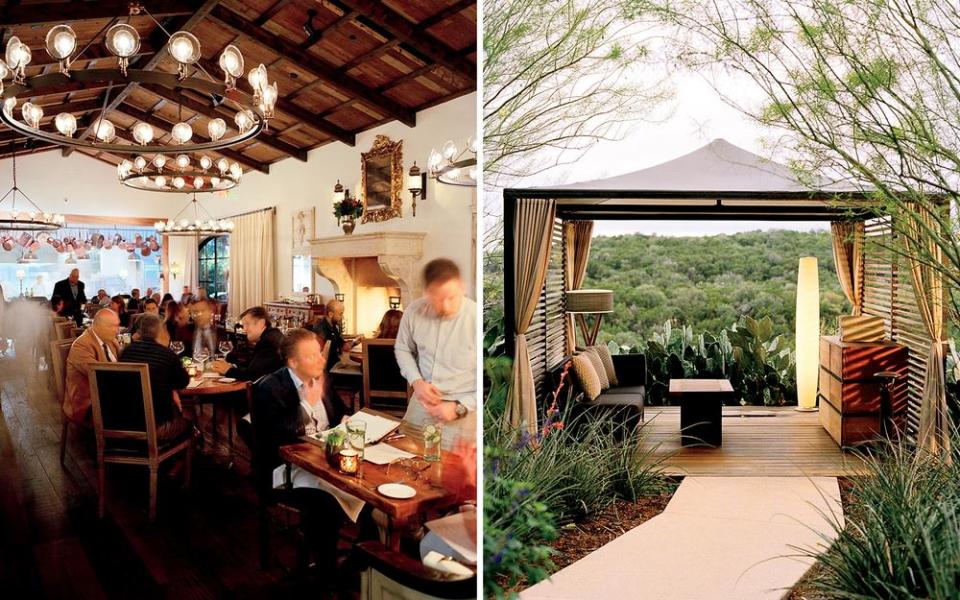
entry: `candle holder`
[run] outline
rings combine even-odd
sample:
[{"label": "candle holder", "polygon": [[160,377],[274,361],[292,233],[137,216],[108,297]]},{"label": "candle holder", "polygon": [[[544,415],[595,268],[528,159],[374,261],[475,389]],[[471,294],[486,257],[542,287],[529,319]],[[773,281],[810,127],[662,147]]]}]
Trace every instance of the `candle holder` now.
[{"label": "candle holder", "polygon": [[357,475],[359,467],[359,454],[357,451],[347,448],[340,451],[339,458],[340,459],[339,466],[341,472],[350,475]]}]

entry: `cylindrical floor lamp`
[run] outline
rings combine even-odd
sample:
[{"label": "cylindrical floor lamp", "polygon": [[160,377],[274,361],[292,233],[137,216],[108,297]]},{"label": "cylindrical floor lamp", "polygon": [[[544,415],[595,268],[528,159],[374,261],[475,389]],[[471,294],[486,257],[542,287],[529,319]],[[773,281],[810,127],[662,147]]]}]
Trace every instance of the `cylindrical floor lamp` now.
[{"label": "cylindrical floor lamp", "polygon": [[820,332],[818,263],[816,257],[802,257],[799,262],[796,304],[796,369],[798,404],[797,411],[815,411],[817,404],[818,374],[819,366],[819,344]]},{"label": "cylindrical floor lamp", "polygon": [[[594,345],[600,328],[603,314],[613,313],[613,290],[592,289],[568,290],[565,295],[566,313],[576,315],[576,319],[584,339],[586,347]],[[592,328],[588,328],[586,318],[587,314],[595,314],[597,317]]]}]

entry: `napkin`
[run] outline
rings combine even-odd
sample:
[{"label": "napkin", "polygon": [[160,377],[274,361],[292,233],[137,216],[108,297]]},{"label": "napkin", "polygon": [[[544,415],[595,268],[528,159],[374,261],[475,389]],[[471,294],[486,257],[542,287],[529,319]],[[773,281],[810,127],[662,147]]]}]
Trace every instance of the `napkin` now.
[{"label": "napkin", "polygon": [[430,551],[423,559],[423,564],[436,570],[458,575],[467,576],[473,575],[472,571],[452,558],[441,554],[435,551]]}]

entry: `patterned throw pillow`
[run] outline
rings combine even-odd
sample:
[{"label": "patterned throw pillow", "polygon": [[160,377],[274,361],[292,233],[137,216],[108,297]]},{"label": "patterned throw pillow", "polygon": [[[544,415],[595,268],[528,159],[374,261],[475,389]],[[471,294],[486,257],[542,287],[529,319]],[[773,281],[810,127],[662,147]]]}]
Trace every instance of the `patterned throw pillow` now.
[{"label": "patterned throw pillow", "polygon": [[595,348],[599,356],[607,375],[611,388],[619,385],[610,351],[608,347],[604,345],[597,345],[592,348]]},{"label": "patterned throw pillow", "polygon": [[610,387],[610,383],[604,366],[597,351],[594,347],[588,347],[579,353],[586,356],[590,361],[594,368],[600,383],[601,391],[607,391]]},{"label": "patterned throw pillow", "polygon": [[600,382],[592,363],[587,356],[581,354],[571,358],[571,370],[579,385],[584,392],[585,399],[591,401],[595,400],[601,393]]}]

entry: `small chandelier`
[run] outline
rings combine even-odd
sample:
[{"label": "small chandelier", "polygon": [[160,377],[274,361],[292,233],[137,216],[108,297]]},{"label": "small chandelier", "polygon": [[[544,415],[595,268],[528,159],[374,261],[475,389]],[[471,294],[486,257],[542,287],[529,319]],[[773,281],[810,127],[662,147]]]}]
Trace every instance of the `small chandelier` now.
[{"label": "small chandelier", "polygon": [[[163,49],[177,65],[177,73],[128,69],[130,60],[140,50],[141,42],[138,30],[128,23],[117,22],[81,48],[75,32],[69,25],[63,24],[50,28],[45,39],[45,51],[60,64],[58,71],[26,77],[25,70],[32,60],[31,49],[16,36],[10,38],[0,64],[0,97],[3,101],[0,122],[21,135],[57,145],[93,149],[117,154],[158,153],[176,154],[221,149],[247,141],[257,136],[274,116],[279,93],[276,82],[270,84],[266,67],[260,64],[247,75],[254,92],[252,98],[236,91],[236,80],[243,75],[244,59],[237,46],[229,45],[221,52],[217,64],[223,72],[223,80],[217,81],[201,67],[194,71],[202,55],[200,39],[186,31],[166,32],[168,39]],[[225,121],[219,118],[211,120],[205,137],[198,136],[189,124],[181,119],[170,127],[170,144],[161,144],[155,141],[163,137],[163,131],[158,136],[148,124],[138,123],[132,131],[136,144],[126,144],[117,139],[117,128],[103,111],[95,117],[88,135],[77,135],[77,119],[68,112],[59,112],[54,115],[52,131],[45,131],[41,125],[44,108],[25,100],[17,111],[17,95],[39,90],[51,95],[69,85],[99,83],[112,85],[131,83],[159,85],[179,94],[189,91],[205,96],[223,97],[236,112],[229,132]],[[104,67],[77,69],[71,68],[97,40],[102,40],[109,53],[117,58],[116,68]],[[128,14],[132,16],[144,14],[153,18],[139,2],[130,2]],[[102,105],[108,106],[110,87]],[[4,79],[12,82],[4,89]],[[48,110],[57,111],[55,104]]]},{"label": "small chandelier", "polygon": [[[175,236],[212,236],[230,234],[234,229],[234,222],[227,220],[214,218],[202,206],[198,201],[195,192],[193,199],[174,217],[165,221],[159,221],[155,223],[155,229],[159,234]],[[183,213],[192,205],[194,207],[195,217],[192,221],[186,218],[182,218]],[[200,210],[206,214],[206,218],[201,218]]]},{"label": "small chandelier", "polygon": [[440,152],[432,148],[428,161],[428,172],[431,178],[446,184],[469,187],[475,187],[477,182],[477,140],[476,135],[471,135],[465,148],[460,150],[454,142],[449,140],[442,146]]},{"label": "small chandelier", "polygon": [[[65,218],[62,214],[50,213],[41,210],[19,187],[17,182],[16,153],[14,148],[12,155],[12,163],[13,185],[0,200],[0,231],[45,231],[56,230],[65,225]],[[26,205],[17,206],[18,194],[22,197]],[[9,208],[5,208],[4,204],[9,198],[10,202]]]},{"label": "small chandelier", "polygon": [[158,154],[149,159],[141,154],[132,160],[124,159],[117,166],[118,177],[123,185],[139,190],[178,193],[216,192],[231,189],[238,185],[243,175],[242,167],[236,162],[230,162],[225,157],[215,161],[207,155],[192,157],[186,154],[180,154],[172,157],[162,154]]}]

